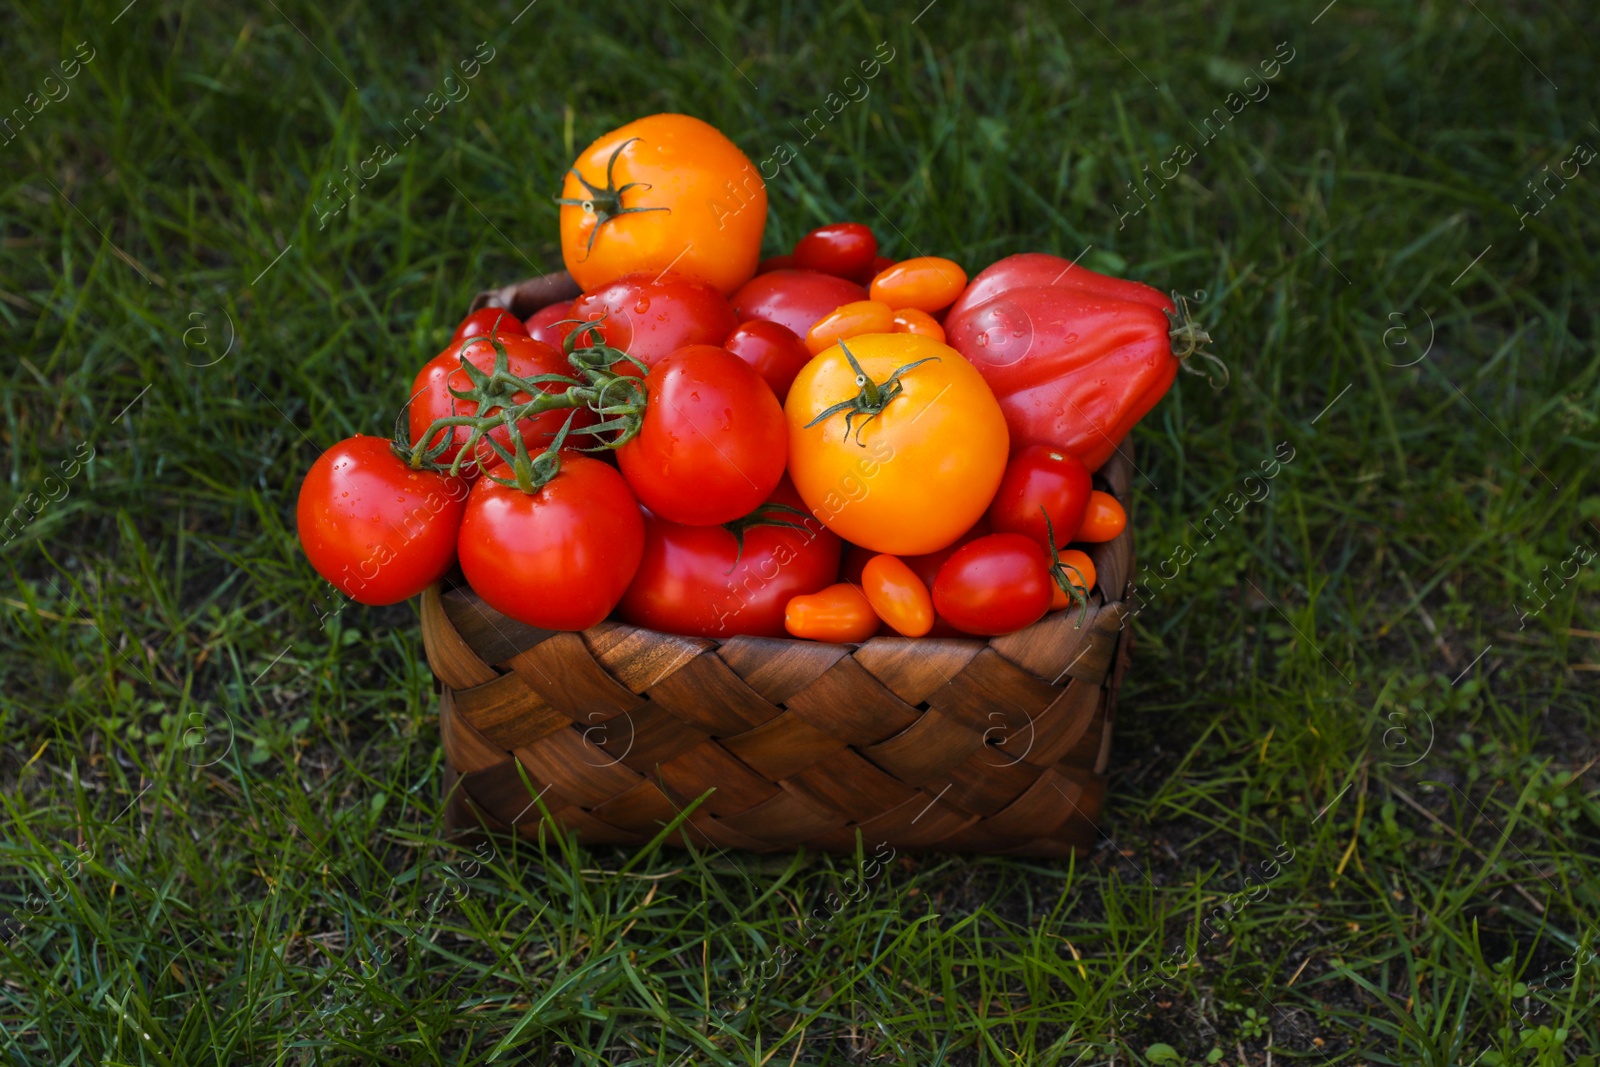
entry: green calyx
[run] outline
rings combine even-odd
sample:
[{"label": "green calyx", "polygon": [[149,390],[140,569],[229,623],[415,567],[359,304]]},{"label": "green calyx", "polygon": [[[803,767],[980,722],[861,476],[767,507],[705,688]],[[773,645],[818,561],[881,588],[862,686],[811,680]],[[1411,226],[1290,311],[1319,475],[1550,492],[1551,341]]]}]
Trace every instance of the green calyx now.
[{"label": "green calyx", "polygon": [[812,517],[803,510],[787,504],[767,502],[763,504],[746,516],[723,524],[723,528],[729,531],[736,539],[737,550],[735,560],[726,573],[731,573],[742,557],[745,534],[751,529],[762,526],[766,526],[791,529],[814,534],[813,529],[805,524]]},{"label": "green calyx", "polygon": [[614,169],[621,153],[629,144],[642,139],[635,136],[619,144],[608,160],[605,187],[599,187],[590,182],[574,167],[568,171],[582,184],[587,195],[579,198],[552,198],[560,205],[580,207],[584,212],[596,215],[596,222],[589,235],[585,251],[585,259],[591,253],[595,239],[604,224],[621,215],[651,211],[671,211],[666,207],[624,207],[622,203],[623,194],[634,188],[651,189],[650,183],[629,182],[620,187],[615,186]]},{"label": "green calyx", "polygon": [[901,377],[907,372],[927,362],[941,360],[938,356],[925,357],[899,367],[882,383],[876,383],[866,374],[842,339],[839,344],[856,376],[855,380],[859,391],[855,396],[826,408],[807,424],[806,428],[814,427],[842,411],[845,415],[845,442],[849,441],[854,420],[859,416],[863,417],[861,423],[853,427],[859,447],[865,447],[860,436],[861,428],[883,411],[904,389]]},{"label": "green calyx", "polygon": [[[1166,312],[1171,324],[1169,335],[1173,354],[1182,369],[1189,373],[1205,375],[1213,388],[1220,388],[1229,382],[1230,371],[1218,356],[1203,347],[1213,341],[1207,331],[1193,318],[1187,298],[1173,290],[1171,295],[1177,310]],[[1205,362],[1210,370],[1203,370],[1190,364],[1191,357]],[[1204,298],[1204,292],[1197,294],[1197,300]]]}]

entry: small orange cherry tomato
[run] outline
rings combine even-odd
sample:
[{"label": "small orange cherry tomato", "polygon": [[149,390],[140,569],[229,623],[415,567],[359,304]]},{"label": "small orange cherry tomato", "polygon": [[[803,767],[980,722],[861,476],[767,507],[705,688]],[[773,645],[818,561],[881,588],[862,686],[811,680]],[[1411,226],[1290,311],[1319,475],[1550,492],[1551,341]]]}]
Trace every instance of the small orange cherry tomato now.
[{"label": "small orange cherry tomato", "polygon": [[917,257],[896,263],[872,278],[869,295],[872,300],[881,302],[896,310],[910,308],[931,313],[951,305],[966,287],[968,275],[955,261],[939,257]]},{"label": "small orange cherry tomato", "polygon": [[873,636],[879,628],[880,620],[862,589],[847,583],[838,583],[813,594],[795,596],[788,601],[785,614],[785,627],[792,636],[832,643],[859,643]]},{"label": "small orange cherry tomato", "polygon": [[1096,490],[1091,493],[1089,503],[1082,523],[1074,539],[1081,542],[1099,543],[1112,540],[1126,528],[1127,520],[1124,508],[1114,497],[1107,493]]},{"label": "small orange cherry tomato", "polygon": [[[1059,552],[1059,562],[1066,570],[1067,578],[1087,595],[1094,586],[1097,576],[1095,567],[1089,556],[1081,550],[1070,549]],[[1068,606],[1073,601],[1069,594],[1057,584],[1053,590],[1052,600],[1050,610],[1054,611]]]},{"label": "small orange cherry tomato", "polygon": [[862,588],[867,599],[878,616],[905,637],[922,637],[931,630],[934,620],[934,611],[930,593],[916,573],[900,557],[881,553],[868,561],[862,572]]},{"label": "small orange cherry tomato", "polygon": [[842,339],[846,340],[866,333],[890,333],[894,326],[894,313],[888,305],[872,300],[865,300],[846,303],[824,316],[814,324],[805,337],[805,344],[813,356],[835,345]]},{"label": "small orange cherry tomato", "polygon": [[904,308],[894,312],[892,332],[914,334],[929,337],[944,344],[946,336],[942,325],[929,314],[914,308]]}]

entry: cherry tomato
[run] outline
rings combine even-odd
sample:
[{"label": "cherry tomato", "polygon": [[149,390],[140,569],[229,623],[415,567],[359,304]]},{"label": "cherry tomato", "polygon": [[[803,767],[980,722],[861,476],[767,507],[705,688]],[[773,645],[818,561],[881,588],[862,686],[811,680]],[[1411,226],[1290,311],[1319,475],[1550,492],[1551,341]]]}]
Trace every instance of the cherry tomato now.
[{"label": "cherry tomato", "polygon": [[860,586],[865,564],[879,553],[861,546],[846,543],[842,555],[839,573],[839,581]]},{"label": "cherry tomato", "polygon": [[[784,407],[789,427],[789,474],[814,515],[850,542],[882,552],[905,556],[930,552],[949,545],[984,514],[1003,473],[1009,448],[1003,413],[974,367],[947,347],[915,334],[866,334],[838,345],[815,357],[797,376]],[[876,390],[881,410],[872,416],[830,408],[870,396],[868,386]],[[853,357],[869,381],[864,386],[849,358]]]},{"label": "cherry tomato", "polygon": [[932,589],[933,603],[939,615],[964,632],[987,637],[1015,632],[1037,622],[1050,608],[1054,583],[1050,573],[1050,561],[1044,549],[1031,539],[1016,533],[998,533],[974,540],[956,551],[941,569]]},{"label": "cherry tomato", "polygon": [[782,404],[795,377],[812,356],[802,339],[786,327],[774,322],[755,320],[739,325],[721,345],[757,369]]},{"label": "cherry tomato", "polygon": [[887,268],[873,278],[870,287],[870,298],[886,304],[895,309],[912,308],[930,313],[949,307],[966,287],[967,275],[959,265],[950,260],[939,257],[917,257],[899,262]]},{"label": "cherry tomato", "polygon": [[794,249],[794,265],[799,268],[819,271],[863,284],[873,277],[877,250],[877,240],[870,228],[861,223],[845,222],[825,225],[812,231],[798,241]]},{"label": "cherry tomato", "polygon": [[569,317],[584,321],[605,317],[598,331],[604,341],[650,366],[667,354],[685,346],[699,344],[720,345],[739,321],[727,300],[713,287],[700,280],[675,273],[655,274],[630,274],[580,296],[573,302]]},{"label": "cherry tomato", "polygon": [[559,301],[536,312],[525,321],[526,331],[534,338],[544,342],[561,351],[566,338],[574,327],[570,325],[556,325],[559,321],[571,318],[572,301]]},{"label": "cherry tomato", "polygon": [[843,304],[866,299],[867,293],[864,287],[848,280],[813,271],[779,269],[756,277],[733,294],[731,300],[740,322],[758,319],[777,322],[803,338],[818,320]]},{"label": "cherry tomato", "polygon": [[664,520],[691,525],[714,525],[747,515],[771,495],[784,473],[787,449],[783,412],[770,387],[751,365],[721,347],[692,344],[659,360],[646,379],[647,406],[640,432],[617,450],[618,466],[642,504]]},{"label": "cherry tomato", "polygon": [[[955,541],[944,548],[926,554],[902,557],[906,563],[930,592],[943,564],[961,547],[980,537],[988,536],[992,531],[987,516],[979,518],[975,524]],[[940,637],[964,636],[935,611],[934,623],[927,636]]]},{"label": "cherry tomato", "polygon": [[872,558],[864,567],[861,588],[877,615],[899,633],[907,637],[922,637],[930,631],[934,622],[934,610],[928,588],[904,561],[893,555],[881,554]]},{"label": "cherry tomato", "polygon": [[880,255],[874,257],[873,270],[873,275],[875,276],[894,264],[896,261],[890,257]]},{"label": "cherry tomato", "polygon": [[644,272],[652,276],[669,269],[707,281],[725,295],[754,276],[767,215],[767,194],[760,173],[724,134],[701,120],[681,114],[657,114],[642,118],[605,134],[585,149],[565,178],[559,214],[562,254],[567,269],[583,291],[593,290],[629,273]]},{"label": "cherry tomato", "polygon": [[1029,445],[1011,457],[988,513],[994,531],[1019,533],[1033,538],[1046,548],[1050,547],[1048,530],[1053,529],[1056,548],[1061,548],[1076,539],[1091,499],[1092,485],[1089,471],[1077,458],[1061,450],[1042,445]]},{"label": "cherry tomato", "polygon": [[[1069,580],[1081,589],[1086,597],[1093,588],[1097,578],[1096,568],[1088,555],[1081,550],[1070,549],[1059,552],[1059,559]],[[1059,583],[1052,581],[1052,598],[1050,610],[1058,610],[1072,604],[1072,599]]]},{"label": "cherry tomato", "polygon": [[388,439],[361,435],[339,442],[322,454],[307,472],[298,496],[296,514],[298,534],[306,555],[316,571],[347,596],[367,605],[391,605],[417,594],[445,575],[455,558],[458,532],[468,496],[468,482],[427,470],[415,470],[394,454]]},{"label": "cherry tomato", "polygon": [[1109,541],[1121,533],[1127,524],[1126,512],[1116,498],[1105,492],[1095,490],[1091,493],[1085,516],[1074,540],[1093,543]]},{"label": "cherry tomato", "polygon": [[786,479],[762,508],[738,521],[720,526],[684,526],[647,514],[643,559],[618,609],[627,622],[665,632],[719,638],[741,635],[784,637],[786,606],[794,596],[816,592],[835,582],[841,547],[838,537],[804,515],[801,499]]},{"label": "cherry tomato", "polygon": [[793,597],[786,606],[785,627],[792,636],[832,643],[859,643],[873,636],[879,628],[880,620],[862,590],[852,584],[840,583],[828,587],[816,593]]},{"label": "cherry tomato", "polygon": [[457,327],[451,337],[451,343],[455,344],[471,336],[489,335],[492,329],[503,335],[525,334],[529,332],[520,321],[506,309],[485,307],[469,314]]},{"label": "cherry tomato", "polygon": [[[621,599],[639,564],[644,544],[644,522],[635,499],[615,468],[579,453],[563,451],[558,474],[533,495],[484,477],[474,485],[461,522],[460,564],[470,586],[493,609],[524,624],[551,630],[584,630],[603,620]],[[504,464],[490,470],[504,476]]]},{"label": "cherry tomato", "polygon": [[781,269],[790,269],[794,267],[794,256],[789,254],[782,254],[761,260],[757,268],[756,274],[758,275]]},{"label": "cherry tomato", "polygon": [[885,305],[868,300],[853,302],[843,305],[821,318],[806,335],[805,344],[812,355],[818,354],[844,340],[871,333],[890,333],[894,324],[893,311]]},{"label": "cherry tomato", "polygon": [[892,332],[901,333],[908,333],[926,336],[941,343],[945,342],[946,336],[942,325],[928,313],[912,308],[906,308],[894,312]]},{"label": "cherry tomato", "polygon": [[[461,345],[453,345],[425,364],[414,381],[407,414],[411,442],[418,446],[434,419],[456,415],[476,415],[478,404],[451,396],[450,389],[465,391],[472,385],[457,353]],[[574,369],[557,349],[523,334],[503,334],[498,338],[507,351],[509,371],[523,378],[547,374],[571,375]],[[556,409],[520,421],[519,429],[532,454],[542,450],[547,438],[552,437],[572,414],[574,430],[593,423],[592,415],[584,409]],[[496,362],[496,349],[488,338],[466,344],[464,356],[477,369],[489,372]],[[450,465],[472,432],[467,426],[454,427],[452,444],[435,460],[442,466]],[[509,431],[501,425],[487,435],[508,449],[512,448]],[[478,465],[469,460],[463,463],[461,473],[470,479],[478,477]],[[484,443],[477,458],[486,462],[494,456],[493,451]],[[550,382],[542,387],[548,392],[561,392],[566,387]],[[527,393],[518,393],[513,399],[518,402],[527,401]],[[437,444],[437,435],[428,444]]]}]

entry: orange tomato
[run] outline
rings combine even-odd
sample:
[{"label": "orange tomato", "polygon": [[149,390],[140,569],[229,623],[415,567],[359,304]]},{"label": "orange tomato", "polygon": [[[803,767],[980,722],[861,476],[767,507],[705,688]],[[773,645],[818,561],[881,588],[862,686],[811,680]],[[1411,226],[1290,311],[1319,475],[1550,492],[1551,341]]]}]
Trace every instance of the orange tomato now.
[{"label": "orange tomato", "polygon": [[892,332],[899,333],[910,333],[929,337],[941,343],[945,342],[946,336],[942,325],[929,314],[914,308],[904,308],[894,312]]},{"label": "orange tomato", "polygon": [[931,630],[934,620],[934,610],[929,590],[911,568],[901,559],[892,555],[880,554],[868,561],[863,570],[861,588],[877,615],[899,633],[907,637],[922,637]]},{"label": "orange tomato", "polygon": [[1097,490],[1091,492],[1089,504],[1082,523],[1074,539],[1081,542],[1099,543],[1112,540],[1123,531],[1127,524],[1127,516],[1121,504],[1110,494]]},{"label": "orange tomato", "polygon": [[937,311],[951,305],[967,286],[967,275],[961,267],[951,260],[939,257],[916,257],[893,264],[874,277],[868,294],[872,300],[881,302],[896,310],[909,308],[927,312]]},{"label": "orange tomato", "polygon": [[600,137],[583,151],[567,175],[558,201],[562,256],[568,272],[585,292],[633,272],[661,273],[669,269],[706,280],[727,296],[756,274],[767,211],[767,195],[762,177],[746,156],[721,131],[698,119],[680,114],[656,114],[631,122]]},{"label": "orange tomato", "polygon": [[880,553],[907,556],[934,552],[956,540],[982,517],[999,484],[1009,454],[1009,438],[1000,407],[978,370],[952,349],[922,335],[881,333],[858,336],[818,354],[795,378],[784,406],[789,429],[789,470],[794,484],[814,516],[848,541]]},{"label": "orange tomato", "polygon": [[861,588],[845,583],[838,583],[816,593],[796,596],[789,600],[785,612],[785,627],[792,636],[832,643],[858,643],[866,640],[877,632],[881,622]]},{"label": "orange tomato", "polygon": [[870,300],[848,302],[819,319],[806,334],[805,344],[813,356],[844,340],[868,333],[889,333],[894,327],[894,312],[886,305]]},{"label": "orange tomato", "polygon": [[[1066,570],[1067,577],[1087,595],[1094,586],[1097,576],[1093,562],[1087,554],[1080,550],[1070,549],[1059,552],[1059,562]],[[1052,600],[1050,610],[1058,610],[1072,604],[1072,598],[1057,584],[1053,590]],[[1073,575],[1073,570],[1078,571],[1077,575]],[[1080,575],[1083,581],[1077,580]]]}]

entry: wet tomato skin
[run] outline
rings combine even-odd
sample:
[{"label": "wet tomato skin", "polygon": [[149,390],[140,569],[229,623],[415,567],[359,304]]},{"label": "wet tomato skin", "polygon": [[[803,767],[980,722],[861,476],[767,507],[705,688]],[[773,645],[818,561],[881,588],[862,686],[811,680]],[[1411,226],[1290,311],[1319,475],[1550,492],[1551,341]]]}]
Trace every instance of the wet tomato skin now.
[{"label": "wet tomato skin", "polygon": [[998,533],[974,540],[958,549],[943,565],[933,585],[932,596],[937,613],[960,631],[981,636],[995,636],[1014,632],[1037,622],[1050,608],[1055,584],[1050,575],[1050,561],[1043,547],[1028,537],[1013,533]]},{"label": "wet tomato skin", "polygon": [[778,269],[757,276],[734,293],[731,299],[740,322],[762,319],[779,323],[803,338],[817,321],[841,305],[868,298],[865,287],[849,280],[818,272],[794,269]]},{"label": "wet tomato skin", "polygon": [[720,345],[739,321],[727,299],[710,284],[695,278],[668,272],[660,275],[628,274],[575,299],[568,315],[582,322],[602,318],[598,331],[602,340],[650,366],[676,349],[695,344]]},{"label": "wet tomato skin", "polygon": [[810,232],[796,243],[793,256],[794,265],[799,268],[818,271],[864,284],[872,278],[877,254],[877,239],[869,227],[861,223],[843,222],[825,225]]},{"label": "wet tomato skin", "polygon": [[785,399],[795,377],[811,358],[804,341],[792,331],[778,323],[762,320],[753,320],[739,325],[723,342],[723,347],[753,366],[767,382],[781,404]]},{"label": "wet tomato skin", "polygon": [[561,321],[571,317],[572,301],[561,301],[541,309],[524,321],[526,332],[531,336],[550,345],[559,351],[563,349],[563,344],[573,327],[569,325],[556,325]]},{"label": "wet tomato skin", "polygon": [[473,336],[488,336],[492,330],[504,335],[528,333],[522,322],[504,308],[486,308],[471,313],[457,326],[451,337],[451,343],[454,344]]},{"label": "wet tomato skin", "polygon": [[1016,452],[1010,460],[988,513],[994,530],[1024,534],[1047,546],[1053,529],[1056,548],[1063,548],[1077,538],[1091,502],[1092,487],[1090,472],[1081,461],[1063,450],[1043,445],[1029,445]]}]

